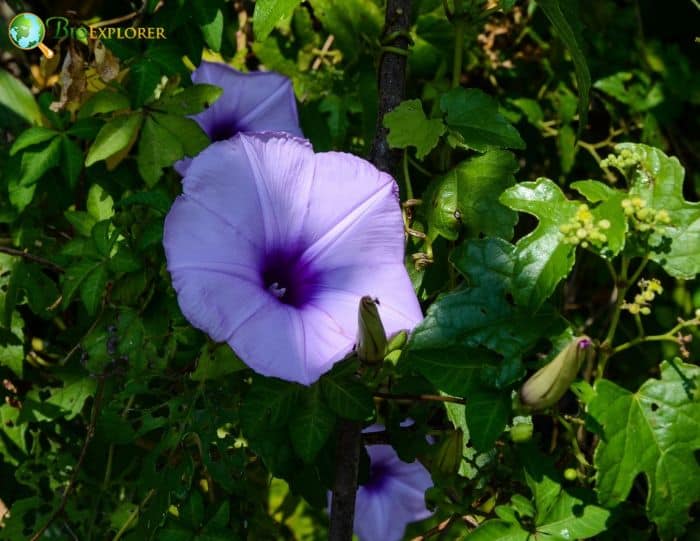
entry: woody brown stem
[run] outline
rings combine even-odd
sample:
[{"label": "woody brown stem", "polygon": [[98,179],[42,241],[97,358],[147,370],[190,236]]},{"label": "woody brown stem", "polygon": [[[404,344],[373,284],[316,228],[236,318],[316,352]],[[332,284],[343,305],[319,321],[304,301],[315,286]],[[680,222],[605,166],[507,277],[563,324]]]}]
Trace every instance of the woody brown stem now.
[{"label": "woody brown stem", "polygon": [[[379,101],[376,131],[369,158],[378,169],[391,173],[396,170],[400,160],[400,154],[390,149],[387,140],[387,131],[383,124],[384,115],[399,105],[404,95],[411,4],[410,0],[387,0],[382,55],[380,60],[378,85]],[[352,538],[361,444],[361,435],[362,423],[341,419],[338,429],[333,490],[331,509],[329,541],[351,541]]]}]

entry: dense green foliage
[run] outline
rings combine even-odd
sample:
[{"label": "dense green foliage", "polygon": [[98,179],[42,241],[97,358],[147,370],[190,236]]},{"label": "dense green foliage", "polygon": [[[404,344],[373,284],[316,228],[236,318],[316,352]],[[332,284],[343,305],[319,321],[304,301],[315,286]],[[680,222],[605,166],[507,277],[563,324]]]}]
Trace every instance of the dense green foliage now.
[{"label": "dense green foliage", "polygon": [[[413,0],[406,100],[383,119],[390,145],[400,153],[399,181],[408,236],[406,264],[427,317],[407,340],[394,340],[383,366],[366,367],[349,358],[309,388],[255,375],[229,350],[190,326],[179,311],[162,250],[163,219],[182,186],[171,165],[210,144],[201,128],[188,117],[219,98],[219,87],[190,84],[189,71],[203,59],[222,60],[241,70],[274,69],[293,80],[304,133],[317,151],[336,149],[367,156],[377,123],[377,63],[382,53],[384,12],[382,0],[260,0],[256,2],[147,0],[140,2],[7,2],[2,16],[31,10],[45,18],[77,8],[80,20],[103,21],[137,11],[123,25],[164,27],[166,40],[45,39],[57,54],[52,60],[14,48],[0,31],[0,377],[0,499],[11,511],[0,530],[2,540],[28,539],[46,525],[43,539],[134,540],[325,539],[327,492],[332,482],[338,419],[378,420],[388,428],[383,435],[405,460],[421,459],[436,483],[426,496],[435,516],[408,528],[405,536],[469,540],[586,539],[698,539],[700,488],[700,370],[696,364],[700,317],[700,162],[700,8],[695,1],[611,0]],[[569,391],[552,408],[525,408],[516,393],[529,376],[582,334],[592,337],[597,354],[586,359]],[[416,422],[408,429],[399,425],[407,416]],[[365,454],[359,477],[368,475]]]}]

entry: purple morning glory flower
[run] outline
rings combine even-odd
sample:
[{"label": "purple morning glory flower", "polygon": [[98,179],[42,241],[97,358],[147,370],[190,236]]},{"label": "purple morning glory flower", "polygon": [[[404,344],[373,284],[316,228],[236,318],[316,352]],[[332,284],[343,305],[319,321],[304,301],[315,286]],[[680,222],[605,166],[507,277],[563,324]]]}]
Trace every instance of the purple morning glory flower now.
[{"label": "purple morning glory flower", "polygon": [[[298,121],[296,102],[291,81],[286,77],[274,72],[240,72],[225,64],[203,61],[191,76],[193,84],[209,84],[221,87],[223,92],[219,99],[207,109],[192,117],[200,126],[213,142],[227,139],[241,132],[282,131],[298,136],[303,136]],[[185,158],[174,165],[177,172],[184,176],[192,159]]]},{"label": "purple morning glory flower", "polygon": [[[370,469],[368,481],[359,487],[356,496],[356,505],[353,529],[361,541],[398,541],[402,538],[407,524],[428,518],[432,513],[426,506],[424,497],[425,491],[433,485],[430,474],[420,462],[416,461],[409,463],[403,462],[391,445],[372,445],[366,447],[370,460]],[[372,425],[363,432],[381,431],[385,428],[380,425]]]},{"label": "purple morning glory flower", "polygon": [[404,230],[395,181],[363,159],[341,152],[315,153],[306,141],[281,133],[241,134],[229,140],[213,143],[194,159],[183,181],[183,195],[177,198],[165,221],[164,241],[167,263],[183,314],[194,325],[217,341],[227,342],[245,363],[261,374],[306,384],[312,383],[350,352],[356,340],[358,303],[367,294],[380,300],[379,311],[388,335],[414,326],[423,318],[404,264]]}]

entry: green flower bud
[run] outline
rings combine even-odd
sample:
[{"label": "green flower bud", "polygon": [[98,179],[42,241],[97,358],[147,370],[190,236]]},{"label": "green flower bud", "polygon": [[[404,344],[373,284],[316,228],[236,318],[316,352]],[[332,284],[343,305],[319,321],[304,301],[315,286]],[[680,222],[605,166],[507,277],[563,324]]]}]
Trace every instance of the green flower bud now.
[{"label": "green flower bud", "polygon": [[574,468],[567,468],[564,472],[564,476],[566,480],[570,481],[574,481],[578,478],[578,474]]},{"label": "green flower bud", "polygon": [[512,441],[516,443],[523,443],[531,440],[533,433],[533,423],[518,423],[513,426],[510,430],[510,436]]},{"label": "green flower bud", "polygon": [[386,355],[387,347],[387,337],[377,307],[379,301],[367,296],[363,296],[360,301],[358,315],[358,332],[356,350],[358,357],[361,362],[372,363],[377,363],[382,361]]},{"label": "green flower bud", "polygon": [[583,336],[573,340],[548,364],[543,367],[527,380],[520,391],[520,400],[523,405],[532,410],[540,410],[548,408],[557,403],[567,390],[576,377],[583,362],[588,356],[594,354],[593,344],[589,337]]}]

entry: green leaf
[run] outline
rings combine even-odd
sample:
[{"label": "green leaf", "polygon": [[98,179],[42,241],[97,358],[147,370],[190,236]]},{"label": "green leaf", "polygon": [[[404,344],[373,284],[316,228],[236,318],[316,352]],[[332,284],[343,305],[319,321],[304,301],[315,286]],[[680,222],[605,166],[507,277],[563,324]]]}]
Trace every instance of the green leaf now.
[{"label": "green leaf", "polygon": [[562,322],[549,307],[543,308],[536,313],[513,306],[507,299],[512,289],[514,261],[512,245],[500,239],[483,239],[466,242],[454,251],[452,259],[456,267],[466,278],[468,285],[438,298],[429,309],[425,319],[413,332],[400,360],[399,369],[419,371],[440,391],[467,399],[466,415],[470,435],[478,448],[487,449],[504,429],[510,410],[510,386],[525,373],[520,360],[541,338],[553,336],[561,330]]},{"label": "green leaf", "polygon": [[539,222],[535,230],[517,242],[515,253],[516,262],[515,266],[514,295],[517,304],[537,310],[553,292],[558,283],[567,276],[573,266],[575,258],[575,246],[564,242],[564,235],[560,230],[561,226],[572,221],[579,207],[578,203],[568,200],[555,183],[548,179],[541,178],[534,182],[520,183],[504,192],[499,201],[513,209],[531,214],[538,218]]},{"label": "green leaf", "polygon": [[591,180],[572,182],[571,187],[579,192],[591,203],[597,204],[592,210],[596,222],[605,219],[611,223],[610,228],[604,232],[607,237],[607,248],[609,252],[605,250],[604,255],[616,255],[625,247],[625,238],[628,228],[627,219],[623,211],[622,202],[628,195],[624,192],[610,187],[602,182]]},{"label": "green leaf", "polygon": [[84,277],[80,290],[80,295],[83,302],[89,315],[94,315],[101,302],[108,279],[108,273],[104,264],[100,264]]},{"label": "green leaf", "polygon": [[[0,424],[3,428],[3,438],[0,438],[0,456],[2,456],[4,461],[15,466],[19,465],[17,459],[13,457],[16,448],[22,453],[26,453],[27,447],[25,436],[28,428],[27,423],[18,423],[18,418],[21,410],[12,406],[7,403],[3,403],[0,407]],[[15,500],[12,506],[12,512],[14,518],[20,513],[18,502],[21,505],[22,500]],[[3,532],[8,529],[7,516],[5,516],[5,525]],[[21,531],[17,534],[22,535]]]},{"label": "green leaf", "polygon": [[[24,339],[24,322],[18,311],[12,310],[11,315],[11,322],[9,330],[20,342],[19,344],[9,344],[0,346],[0,365],[8,368],[16,375],[21,378],[23,377],[24,348],[22,344]],[[2,429],[5,430],[5,424]],[[0,449],[2,444],[0,441]]]},{"label": "green leaf", "polygon": [[185,156],[183,147],[175,136],[149,116],[145,121],[139,143],[137,160],[138,170],[148,187],[154,186],[162,176],[164,167],[169,167],[177,160]]},{"label": "green leaf", "polygon": [[114,206],[112,197],[98,184],[93,184],[88,192],[86,205],[87,211],[97,222],[111,218],[114,214]]},{"label": "green leaf", "polygon": [[253,25],[255,37],[257,41],[263,41],[270,33],[276,25],[278,23],[291,16],[294,10],[301,2],[301,0],[258,0],[255,4],[253,19]]},{"label": "green leaf", "polygon": [[569,490],[562,488],[562,478],[548,458],[543,457],[532,445],[526,445],[521,450],[521,457],[524,463],[525,476],[527,483],[533,494],[536,511],[535,520],[537,533],[543,537],[565,541],[572,539],[583,539],[592,538],[604,530],[611,512],[592,504],[594,497],[591,491],[576,489]]},{"label": "green leaf", "polygon": [[345,418],[361,421],[366,419],[373,415],[374,411],[374,404],[371,392],[365,385],[354,379],[350,378],[346,378],[334,377],[332,373],[322,377],[320,383],[324,398],[331,409],[338,415]]},{"label": "green leaf", "polygon": [[60,153],[60,138],[57,137],[49,142],[49,144],[38,150],[26,150],[21,153],[21,164],[18,178],[15,184],[19,187],[26,187],[36,183],[48,170],[58,165]]},{"label": "green leaf", "polygon": [[470,440],[473,446],[479,451],[484,452],[489,450],[497,438],[502,434],[512,409],[510,393],[499,391],[491,391],[477,386],[469,393],[465,409],[465,416],[469,428]]},{"label": "green leaf", "polygon": [[531,537],[530,533],[519,525],[501,520],[487,520],[475,530],[467,535],[463,540],[474,541],[529,541]]},{"label": "green leaf", "polygon": [[129,93],[132,98],[134,108],[138,108],[142,106],[152,98],[156,88],[161,81],[162,73],[161,67],[154,61],[147,59],[143,59],[138,61],[130,68],[129,83],[128,82]]},{"label": "green leaf", "polygon": [[208,47],[217,53],[221,49],[224,25],[224,18],[221,9],[215,11],[214,18],[209,22],[200,26],[204,40]]},{"label": "green leaf", "polygon": [[169,95],[162,98],[152,105],[152,108],[175,115],[192,115],[200,112],[207,108],[217,100],[223,92],[222,88],[218,86],[207,84],[197,84],[186,88],[175,94]]},{"label": "green leaf", "polygon": [[198,360],[196,369],[190,376],[191,380],[198,381],[217,380],[231,374],[245,369],[246,365],[237,357],[231,348],[226,345],[216,344],[206,344],[203,348],[200,356]]},{"label": "green leaf", "polygon": [[456,267],[466,278],[469,285],[442,296],[429,308],[425,319],[413,332],[406,351],[410,355],[421,349],[450,347],[457,346],[475,349],[485,347],[509,359],[518,357],[528,350],[543,336],[547,336],[560,328],[561,322],[547,306],[535,313],[512,305],[508,300],[508,293],[514,293],[514,250],[512,245],[499,239],[481,239],[466,242],[454,251],[452,260]]},{"label": "green leaf", "polygon": [[632,186],[630,194],[639,196],[647,202],[648,206],[656,210],[666,210],[670,216],[671,221],[670,225],[658,229],[650,236],[651,259],[660,264],[666,272],[677,278],[692,279],[700,272],[700,202],[687,202],[683,196],[684,170],[677,158],[667,156],[660,150],[646,145],[625,143],[615,147],[617,151],[628,149],[642,157],[640,164],[633,169],[629,179]]},{"label": "green leaf", "polygon": [[81,377],[66,383],[65,386],[53,392],[50,398],[45,402],[50,406],[56,406],[66,420],[71,420],[81,412],[85,402],[89,397],[94,396],[96,389],[96,379],[85,377]]},{"label": "green leaf", "polygon": [[75,187],[83,167],[83,154],[80,148],[77,144],[67,137],[63,136],[61,142],[61,158],[62,170],[71,188]]},{"label": "green leaf", "polygon": [[97,221],[92,215],[84,211],[69,211],[64,211],[64,215],[78,233],[89,238],[93,227]]},{"label": "green leaf", "polygon": [[502,520],[488,520],[464,538],[469,541],[489,541],[493,540],[512,541],[525,541],[533,539],[546,539],[554,541],[569,541],[575,539],[589,539],[604,531],[611,514],[608,510],[592,504],[592,492],[577,489],[569,490],[562,488],[562,479],[549,461],[530,446],[523,446],[526,452],[522,454],[526,481],[534,496],[534,528],[520,522],[519,517],[533,517],[533,505],[522,496],[517,494],[512,497],[510,506],[497,506],[496,513]]},{"label": "green leaf", "polygon": [[683,363],[677,360],[661,363],[661,379],[648,379],[635,394],[605,379],[596,383],[596,396],[589,405],[589,413],[602,427],[603,434],[595,453],[596,483],[599,499],[603,505],[612,506],[626,499],[637,475],[644,474],[649,488],[646,505],[648,517],[657,525],[661,539],[668,540],[682,536],[687,522],[689,506],[700,500],[700,469],[696,457],[700,442],[700,367]]},{"label": "green leaf", "polygon": [[387,140],[391,148],[405,148],[412,146],[416,148],[416,157],[421,160],[435,147],[447,129],[441,119],[428,119],[425,114],[420,100],[415,99],[402,102],[398,107],[385,115],[383,121],[384,125],[389,131]]},{"label": "green leaf", "polygon": [[472,89],[456,88],[443,95],[440,100],[440,108],[446,115],[446,124],[455,129],[462,137],[464,146],[482,152],[491,149],[507,148],[524,149],[525,144],[515,128],[499,113],[497,102],[492,98],[478,89]]},{"label": "green leaf", "polygon": [[578,132],[579,136],[586,127],[591,83],[591,78],[586,59],[581,47],[579,37],[570,24],[570,21],[579,21],[573,0],[538,0],[537,3],[542,9],[559,36],[565,44],[571,55],[574,66],[578,88],[579,98],[578,111],[579,115]]},{"label": "green leaf", "polygon": [[62,290],[63,294],[62,307],[63,309],[67,308],[78,289],[90,273],[98,267],[102,263],[94,261],[81,261],[67,268],[62,280]]},{"label": "green leaf", "polygon": [[254,376],[251,388],[246,395],[241,406],[241,425],[246,437],[253,438],[266,431],[278,429],[284,426],[290,415],[296,409],[296,404],[301,387],[296,384],[287,382],[274,378],[266,378],[259,376]]},{"label": "green leaf", "polygon": [[38,106],[30,90],[19,80],[4,69],[0,69],[0,104],[6,107],[32,124],[40,124],[42,116]]},{"label": "green leaf", "polygon": [[321,398],[321,392],[318,385],[309,389],[291,416],[289,423],[289,431],[293,447],[298,456],[307,463],[312,463],[321,448],[332,433],[335,423],[335,416]]},{"label": "green leaf", "polygon": [[472,391],[481,387],[484,383],[482,376],[484,367],[498,364],[498,355],[484,348],[458,346],[444,347],[425,347],[423,343],[424,339],[421,335],[417,340],[410,343],[402,361],[410,368],[422,374],[441,391],[453,396],[464,397],[470,397]]},{"label": "green leaf", "polygon": [[111,231],[113,228],[111,225],[111,220],[107,219],[96,223],[91,230],[91,236],[95,244],[95,246],[100,255],[104,257],[108,256],[117,237],[111,235]]},{"label": "green leaf", "polygon": [[44,318],[50,318],[56,315],[47,309],[54,304],[59,297],[59,293],[54,281],[47,276],[39,265],[21,261],[14,266],[8,287],[5,302],[6,318],[10,316],[9,311],[13,309],[16,302],[22,298],[18,295],[22,290],[26,295],[27,303],[33,313]]},{"label": "green leaf", "polygon": [[156,112],[152,116],[158,124],[170,132],[178,141],[183,146],[185,156],[195,156],[210,144],[209,138],[199,125],[192,119],[170,114],[164,114]]},{"label": "green leaf", "polygon": [[653,85],[650,76],[643,72],[634,70],[633,72],[619,72],[599,80],[595,82],[594,87],[600,90],[624,104],[629,105],[632,111],[639,112],[646,111],[655,107],[665,100],[663,84],[658,82]]},{"label": "green leaf", "polygon": [[56,136],[57,132],[54,130],[42,127],[35,126],[27,129],[18,136],[11,148],[10,153],[11,156],[26,148],[49,140]]},{"label": "green leaf", "polygon": [[116,154],[125,148],[130,142],[140,127],[143,117],[139,114],[131,114],[117,116],[105,124],[100,130],[94,142],[88,151],[84,166],[88,167],[98,161],[106,159]]},{"label": "green leaf", "polygon": [[90,140],[94,139],[104,123],[101,119],[95,118],[85,118],[77,121],[68,128],[64,133],[81,139]]},{"label": "green leaf", "polygon": [[129,99],[124,95],[109,89],[104,89],[94,94],[83,104],[78,113],[78,118],[83,119],[97,114],[101,114],[130,109],[130,104]]},{"label": "green leaf", "polygon": [[500,150],[493,150],[462,162],[442,177],[430,183],[423,197],[424,203],[419,210],[427,219],[429,239],[435,239],[439,235],[451,240],[456,240],[463,229],[468,237],[492,236],[510,239],[513,235],[513,228],[517,220],[517,214],[499,202],[499,197],[505,189],[515,184],[514,172],[518,170],[518,166],[511,152]]},{"label": "green leaf", "polygon": [[109,259],[108,266],[111,271],[118,273],[126,273],[133,272],[142,268],[142,264],[141,261],[125,243],[120,243],[116,253]]},{"label": "green leaf", "polygon": [[119,205],[124,207],[134,205],[143,205],[152,208],[162,214],[166,214],[170,208],[172,201],[168,195],[161,190],[157,189],[150,191],[143,191],[134,193],[122,199],[119,203]]}]

